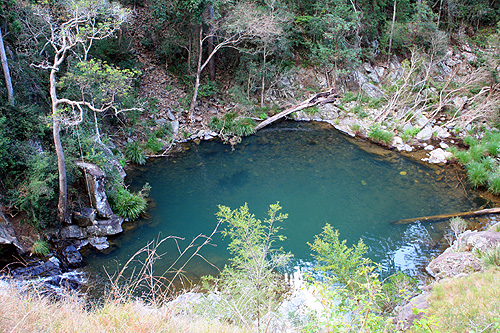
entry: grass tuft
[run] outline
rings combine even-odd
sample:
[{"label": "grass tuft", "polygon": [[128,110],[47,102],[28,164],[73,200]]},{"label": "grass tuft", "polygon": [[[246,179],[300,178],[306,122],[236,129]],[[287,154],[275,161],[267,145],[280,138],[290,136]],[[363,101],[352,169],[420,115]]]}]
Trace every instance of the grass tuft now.
[{"label": "grass tuft", "polygon": [[497,332],[500,328],[500,299],[499,295],[500,285],[500,269],[496,268],[491,268],[485,272],[473,274],[463,278],[451,279],[441,282],[433,287],[429,301],[430,306],[428,315],[440,319],[434,324],[437,326],[435,332]]}]

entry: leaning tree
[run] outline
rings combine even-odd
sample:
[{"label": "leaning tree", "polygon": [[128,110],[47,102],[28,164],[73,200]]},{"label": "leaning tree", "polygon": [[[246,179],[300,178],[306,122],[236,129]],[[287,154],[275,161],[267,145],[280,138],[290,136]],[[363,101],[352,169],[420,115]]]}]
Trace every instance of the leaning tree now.
[{"label": "leaning tree", "polygon": [[[65,221],[69,218],[68,209],[67,181],[65,157],[60,135],[61,126],[79,124],[82,120],[85,109],[95,112],[113,111],[118,114],[121,110],[116,98],[121,94],[127,92],[129,87],[128,83],[133,75],[132,72],[121,71],[101,62],[90,59],[89,53],[94,41],[104,39],[113,35],[127,19],[129,12],[116,3],[110,3],[105,0],[63,0],[54,4],[37,5],[34,9],[34,13],[44,21],[46,45],[41,53],[50,55],[44,62],[33,66],[49,70],[49,87],[51,103],[51,114],[53,130],[53,140],[57,156],[59,183],[58,216],[60,222]],[[82,93],[63,97],[63,87],[73,83]],[[88,83],[92,80],[98,80],[100,95],[98,99],[90,93]],[[118,72],[114,82],[120,84],[110,84],[108,79]],[[66,71],[63,78],[60,73]]]}]

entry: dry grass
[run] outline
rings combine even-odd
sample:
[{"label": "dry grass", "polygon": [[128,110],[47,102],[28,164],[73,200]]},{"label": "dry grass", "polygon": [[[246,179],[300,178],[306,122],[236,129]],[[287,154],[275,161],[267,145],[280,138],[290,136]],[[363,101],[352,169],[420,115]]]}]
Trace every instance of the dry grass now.
[{"label": "dry grass", "polygon": [[444,281],[433,288],[430,300],[430,308],[429,315],[437,319],[436,331],[441,332],[500,332],[500,268],[492,268],[483,273],[472,274],[466,277]]},{"label": "dry grass", "polygon": [[55,301],[40,297],[36,293],[22,294],[14,289],[0,289],[0,332],[90,332],[94,333],[103,332],[238,332],[243,331],[237,327],[211,319],[175,314],[176,309],[168,306],[158,307],[151,307],[138,302],[116,303],[109,302],[102,306],[88,309],[82,300],[69,296],[62,300]]}]

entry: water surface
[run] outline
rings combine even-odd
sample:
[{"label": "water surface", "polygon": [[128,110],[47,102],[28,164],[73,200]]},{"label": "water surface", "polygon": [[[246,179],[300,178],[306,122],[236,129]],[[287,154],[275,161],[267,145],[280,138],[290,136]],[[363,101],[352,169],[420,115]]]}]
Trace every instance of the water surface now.
[{"label": "water surface", "polygon": [[[389,223],[394,220],[479,209],[479,199],[469,191],[469,196],[458,183],[456,171],[446,168],[433,167],[412,161],[396,153],[380,149],[376,146],[351,139],[325,124],[285,122],[259,131],[256,135],[246,138],[232,150],[230,146],[215,141],[190,144],[186,150],[173,158],[153,160],[129,174],[128,179],[132,189],[137,190],[147,181],[151,186],[151,203],[147,217],[134,224],[135,228],[116,238],[112,253],[92,253],[87,258],[87,270],[98,276],[103,276],[103,267],[112,272],[121,265],[134,253],[150,241],[170,235],[191,239],[200,234],[210,234],[217,222],[215,215],[219,203],[235,209],[247,202],[251,211],[259,218],[265,218],[269,204],[279,201],[283,212],[290,214],[283,226],[283,233],[288,237],[283,247],[295,255],[294,264],[306,264],[312,260],[307,242],[312,242],[325,224],[330,223],[351,244],[362,238],[369,247],[369,256],[382,265],[385,272],[403,270],[413,274],[438,249],[437,242],[442,236],[442,226],[430,224],[397,225]],[[226,242],[222,241],[219,234],[212,240],[215,245],[204,248],[201,253],[213,264],[222,268],[227,261]],[[175,242],[165,242],[159,250],[166,255],[156,264],[156,270],[160,275],[178,255]],[[186,274],[193,279],[217,271],[197,257],[186,269]]]}]

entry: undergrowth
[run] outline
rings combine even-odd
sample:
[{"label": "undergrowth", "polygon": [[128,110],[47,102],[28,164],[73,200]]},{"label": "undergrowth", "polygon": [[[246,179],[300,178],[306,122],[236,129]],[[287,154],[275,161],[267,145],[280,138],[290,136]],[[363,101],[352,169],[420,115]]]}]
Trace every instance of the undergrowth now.
[{"label": "undergrowth", "polygon": [[485,134],[480,140],[470,136],[464,139],[464,143],[470,146],[465,150],[459,150],[455,147],[451,147],[450,150],[454,155],[458,162],[465,166],[469,183],[476,188],[483,187],[495,195],[500,195],[500,163],[498,159],[500,156],[500,132],[496,131],[492,131]]}]

